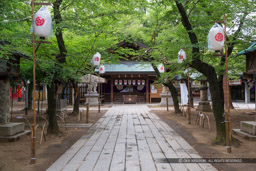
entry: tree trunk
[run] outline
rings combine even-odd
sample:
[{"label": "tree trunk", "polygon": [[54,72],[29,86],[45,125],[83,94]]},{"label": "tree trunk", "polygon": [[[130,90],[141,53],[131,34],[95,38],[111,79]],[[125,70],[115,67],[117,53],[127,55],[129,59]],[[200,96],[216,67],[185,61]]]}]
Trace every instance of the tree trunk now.
[{"label": "tree trunk", "polygon": [[33,90],[33,82],[31,82],[28,87],[28,110],[32,110],[32,106],[33,98],[32,100]]},{"label": "tree trunk", "polygon": [[178,94],[177,90],[173,84],[171,80],[170,82],[166,83],[168,84],[163,84],[168,87],[171,93],[171,94],[173,101],[174,105],[175,113],[181,113],[181,109],[180,111],[179,106]]},{"label": "tree trunk", "polygon": [[[191,101],[190,107],[194,108],[193,96],[192,89],[192,83],[190,79],[190,85],[189,83],[190,88],[190,92],[187,93],[190,93],[190,97],[189,95],[190,99],[190,103]],[[188,87],[188,79],[185,79],[186,86]]]},{"label": "tree trunk", "polygon": [[175,1],[177,7],[182,18],[182,23],[188,34],[190,41],[194,45],[192,48],[192,62],[191,67],[195,68],[197,70],[202,73],[207,77],[207,81],[209,82],[209,86],[212,97],[212,101],[213,113],[215,118],[216,126],[216,140],[220,142],[225,142],[226,138],[224,119],[224,109],[222,97],[223,91],[220,91],[216,72],[213,66],[208,65],[210,64],[205,63],[200,60],[200,53],[198,45],[198,40],[196,35],[189,20],[185,10],[183,6],[179,1]]},{"label": "tree trunk", "polygon": [[67,52],[64,41],[63,37],[62,28],[61,26],[58,26],[62,21],[62,17],[60,12],[60,8],[62,1],[63,0],[56,0],[53,4],[54,15],[54,19],[57,26],[56,29],[56,31],[55,35],[57,39],[59,50],[60,53],[56,56],[56,59],[61,63],[65,63],[66,61],[65,57],[66,57]]},{"label": "tree trunk", "polygon": [[[181,109],[180,111],[179,106],[178,94],[176,89],[172,82],[172,81],[167,82],[169,83],[163,83],[164,86],[168,87],[171,93],[171,94],[173,101],[174,105],[175,113],[181,113]],[[159,79],[160,75],[158,68],[154,65],[152,65],[154,70],[155,70],[155,72]]]},{"label": "tree trunk", "polygon": [[55,84],[51,84],[53,85],[47,86],[48,103],[48,119],[49,123],[48,128],[48,133],[53,134],[58,134],[60,133],[57,121],[56,112],[56,97]]},{"label": "tree trunk", "polygon": [[74,97],[75,101],[74,100],[73,114],[77,114],[75,115],[79,114],[79,110],[80,96],[79,95],[80,89],[77,83],[74,83],[76,84],[72,84],[74,85],[75,93]]},{"label": "tree trunk", "polygon": [[[53,4],[54,20],[56,24],[56,30],[55,35],[58,43],[59,53],[56,57],[57,61],[60,63],[65,63],[66,61],[65,56],[66,58],[67,51],[65,47],[64,40],[63,41],[62,27],[58,25],[62,22],[61,12],[60,14],[60,8],[62,1],[63,0],[56,0]],[[53,84],[47,86],[48,102],[48,113],[49,119],[48,117],[49,122],[48,131],[49,133],[58,134],[60,133],[57,121],[56,114],[56,96],[55,85]],[[56,74],[53,78],[52,82],[54,82],[56,79]]]}]

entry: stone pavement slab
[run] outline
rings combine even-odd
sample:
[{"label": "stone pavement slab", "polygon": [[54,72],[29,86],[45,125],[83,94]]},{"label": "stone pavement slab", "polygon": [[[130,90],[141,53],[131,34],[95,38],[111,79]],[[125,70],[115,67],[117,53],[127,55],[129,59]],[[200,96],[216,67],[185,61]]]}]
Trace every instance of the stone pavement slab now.
[{"label": "stone pavement slab", "polygon": [[160,171],[164,170],[169,171],[206,171],[218,171],[211,164],[205,163],[181,163],[161,162],[173,158],[201,158],[198,154],[196,150],[192,147],[168,125],[162,121],[154,114],[150,110],[146,105],[118,105],[113,107],[100,119],[89,130],[90,135],[87,134],[79,139],[75,144],[54,163],[46,171],[57,171],[61,170],[70,171],[74,170],[89,171]]}]

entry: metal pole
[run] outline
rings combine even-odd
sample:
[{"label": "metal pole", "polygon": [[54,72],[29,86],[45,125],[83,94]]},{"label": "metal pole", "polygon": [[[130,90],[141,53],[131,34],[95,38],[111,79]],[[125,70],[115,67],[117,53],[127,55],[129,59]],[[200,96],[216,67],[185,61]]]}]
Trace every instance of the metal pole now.
[{"label": "metal pole", "polygon": [[[35,61],[35,37],[34,28],[33,30],[32,36],[33,52],[33,122],[32,129],[31,146],[31,155],[30,162],[31,164],[35,164],[36,162],[36,157],[35,155],[36,151],[35,147],[36,135],[36,101],[35,97],[36,89],[35,91],[36,87],[35,66],[36,59]],[[34,0],[32,0],[32,26],[34,23]]]},{"label": "metal pole", "polygon": [[190,85],[189,72],[189,64],[187,70],[188,70],[187,75],[188,73],[188,124],[191,124],[191,110],[190,106],[191,102],[190,93]]},{"label": "metal pole", "polygon": [[225,58],[226,74],[226,91],[227,107],[226,105],[227,111],[225,115],[226,131],[226,144],[227,152],[230,153],[231,151],[231,136],[230,119],[230,110],[229,89],[229,85],[228,70],[227,49],[227,44],[226,27],[226,23],[227,23],[226,19],[226,15],[224,15],[224,29],[225,45]]},{"label": "metal pole", "polygon": [[[101,107],[101,104],[100,104],[101,103],[101,100],[100,100],[100,73],[99,73],[99,78],[98,78],[98,113],[100,113],[100,107]],[[100,72],[100,71],[99,71]]]}]

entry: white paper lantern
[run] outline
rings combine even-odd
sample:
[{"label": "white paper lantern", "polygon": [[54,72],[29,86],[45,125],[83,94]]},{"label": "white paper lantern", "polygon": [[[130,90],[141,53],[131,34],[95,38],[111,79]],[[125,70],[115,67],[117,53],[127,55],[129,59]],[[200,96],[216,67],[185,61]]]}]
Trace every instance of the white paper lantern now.
[{"label": "white paper lantern", "polygon": [[118,85],[118,80],[115,80],[115,85]]},{"label": "white paper lantern", "polygon": [[128,80],[128,85],[131,85],[131,80]]},{"label": "white paper lantern", "polygon": [[164,65],[163,64],[159,64],[158,67],[158,69],[160,73],[164,73],[165,71]]},{"label": "white paper lantern", "polygon": [[224,45],[224,30],[219,24],[215,23],[215,24],[210,30],[208,36],[208,48],[211,50],[219,50],[223,49]]},{"label": "white paper lantern", "polygon": [[104,65],[100,65],[99,69],[99,73],[102,74],[106,73],[105,72],[105,66]]},{"label": "white paper lantern", "polygon": [[127,80],[124,80],[124,85],[127,85]]},{"label": "white paper lantern", "polygon": [[183,49],[179,49],[181,50],[178,52],[178,63],[182,63],[185,58],[186,60],[186,54],[184,50]]},{"label": "white paper lantern", "polygon": [[145,80],[142,80],[142,85],[145,85]]},{"label": "white paper lantern", "polygon": [[136,85],[136,80],[133,80],[133,85]]},{"label": "white paper lantern", "polygon": [[95,66],[99,66],[100,65],[100,61],[101,57],[100,53],[97,52],[93,57],[92,60],[92,64]]},{"label": "white paper lantern", "polygon": [[122,85],[122,80],[119,80],[119,85]]},{"label": "white paper lantern", "polygon": [[52,31],[52,19],[49,11],[47,7],[45,6],[43,6],[35,13],[34,18],[34,19],[32,27],[32,31],[34,31],[35,35],[39,36],[40,37],[49,37],[51,35]]},{"label": "white paper lantern", "polygon": [[137,84],[140,85],[141,85],[141,80],[137,80]]}]

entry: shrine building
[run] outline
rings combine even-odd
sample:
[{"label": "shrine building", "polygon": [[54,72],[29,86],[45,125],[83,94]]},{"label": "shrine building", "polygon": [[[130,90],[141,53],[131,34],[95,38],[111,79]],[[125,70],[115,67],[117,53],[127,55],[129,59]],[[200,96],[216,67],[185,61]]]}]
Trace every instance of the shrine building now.
[{"label": "shrine building", "polygon": [[[121,58],[119,63],[113,64],[104,64],[105,68],[105,73],[100,77],[104,77],[107,81],[106,84],[101,84],[101,93],[104,97],[104,102],[109,103],[148,103],[152,101],[160,101],[161,97],[160,95],[162,92],[162,86],[153,84],[156,79],[157,81],[157,76],[153,67],[150,62],[144,60],[139,57],[130,56],[125,59]],[[141,43],[137,42],[132,43],[124,41],[117,44],[117,48],[129,48],[129,50],[139,51],[143,51],[146,53],[152,50],[145,45]],[[107,50],[111,53],[117,53],[112,49]],[[98,69],[95,70],[98,72]]]}]

